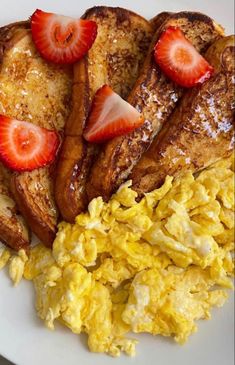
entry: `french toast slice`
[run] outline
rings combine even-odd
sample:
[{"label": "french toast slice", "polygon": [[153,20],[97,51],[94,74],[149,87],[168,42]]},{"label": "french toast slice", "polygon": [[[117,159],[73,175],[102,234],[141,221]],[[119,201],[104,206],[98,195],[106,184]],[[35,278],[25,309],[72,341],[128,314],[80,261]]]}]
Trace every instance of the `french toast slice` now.
[{"label": "french toast slice", "polygon": [[[28,228],[22,216],[20,215],[12,194],[10,190],[10,172],[5,168],[0,161],[0,240],[13,249],[18,250],[22,248],[27,250],[29,246],[30,237]],[[6,47],[10,47],[10,40],[12,39],[12,35],[13,29],[16,25],[16,24],[6,27],[0,28],[0,70],[1,66],[2,60]],[[3,105],[1,101],[2,97],[1,78],[0,76],[0,111],[1,115],[4,111]],[[22,22],[17,24],[24,27],[28,23]],[[19,39],[21,36],[19,33]]]},{"label": "french toast slice", "polygon": [[[36,50],[32,40],[30,26],[30,22],[23,22],[0,28],[0,44],[1,54],[0,77],[0,113],[20,120],[24,120],[46,128],[55,130],[62,132],[66,120],[70,111],[70,101],[72,89],[72,68],[53,65],[42,59]],[[55,203],[53,191],[53,166],[35,170],[31,172],[17,173],[13,173],[11,177],[11,189],[15,200],[21,212],[31,229],[45,244],[50,245],[55,237],[58,212]]]},{"label": "french toast slice", "polygon": [[159,29],[162,24],[174,13],[171,12],[162,12],[158,14],[151,19],[150,18],[150,23],[152,26],[155,32]]},{"label": "french toast slice", "polygon": [[149,22],[140,16],[126,9],[100,6],[89,9],[82,18],[93,20],[98,24],[98,35],[91,49],[85,57],[74,66],[73,105],[73,110],[66,125],[65,134],[65,138],[58,163],[56,177],[55,190],[56,202],[63,217],[66,221],[73,222],[76,216],[87,207],[88,202],[85,188],[89,171],[98,150],[97,145],[87,143],[82,137],[85,124],[95,92],[104,84],[108,84],[116,92],[124,98],[127,97],[137,78],[145,57],[151,40],[153,35],[153,31]]},{"label": "french toast slice", "polygon": [[235,51],[235,36],[229,36],[216,41],[207,51],[205,57],[215,70],[214,74],[210,79],[200,86],[194,88],[185,93],[180,102],[180,104],[175,110],[154,141],[149,149],[142,157],[133,170],[131,177],[133,181],[133,188],[141,195],[158,187],[163,183],[166,175],[177,176],[188,170],[195,172],[207,167],[221,158],[229,156],[232,152],[234,147],[234,128],[235,108],[234,104],[235,86],[235,65],[234,61]]},{"label": "french toast slice", "polygon": [[29,240],[30,240],[28,228],[24,220],[21,215],[20,215],[15,202],[10,191],[10,175],[8,171],[4,167],[0,162],[0,240],[10,247],[15,250],[24,249],[27,251],[29,246]]},{"label": "french toast slice", "polygon": [[219,26],[209,17],[200,13],[190,12],[181,12],[167,16],[165,21],[156,32],[151,45],[140,76],[135,85],[128,98],[128,102],[134,106],[145,117],[145,122],[142,127],[126,135],[115,138],[105,144],[91,170],[87,186],[88,199],[90,200],[97,196],[102,196],[105,200],[109,199],[111,195],[130,174],[132,170],[142,155],[149,147],[153,139],[167,120],[177,104],[184,91],[182,88],[171,81],[162,73],[155,61],[153,55],[153,49],[162,32],[169,26],[175,26],[181,28],[187,38],[201,54],[217,39],[223,35],[223,29]]}]

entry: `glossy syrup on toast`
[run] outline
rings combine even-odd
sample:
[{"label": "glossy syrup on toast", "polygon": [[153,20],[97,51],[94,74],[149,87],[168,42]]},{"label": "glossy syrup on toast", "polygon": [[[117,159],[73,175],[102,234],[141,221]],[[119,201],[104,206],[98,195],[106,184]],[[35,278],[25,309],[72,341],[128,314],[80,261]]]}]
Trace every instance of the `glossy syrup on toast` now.
[{"label": "glossy syrup on toast", "polygon": [[120,8],[113,8],[100,6],[90,9],[85,13],[84,18],[92,20],[96,22],[98,26],[98,34],[96,40],[87,55],[81,61],[74,65],[73,110],[66,125],[65,134],[65,139],[62,148],[57,169],[55,189],[57,204],[64,219],[72,223],[78,213],[87,208],[88,201],[86,191],[87,180],[91,165],[92,165],[99,149],[96,145],[87,143],[82,136],[85,124],[95,92],[104,84],[108,84],[116,92],[124,98],[128,96],[138,76],[154,32],[149,22],[140,16],[128,10]]},{"label": "glossy syrup on toast", "polygon": [[[155,45],[161,34],[168,26],[175,26],[181,28],[185,35],[200,53],[203,53],[214,41],[222,36],[223,30],[209,17],[200,13],[190,12],[182,12],[174,14],[164,14],[163,17],[164,22],[156,32],[151,45],[141,73],[128,98],[128,102],[134,106],[137,110],[143,114],[145,121],[142,127],[129,134],[112,139],[105,144],[92,168],[88,181],[87,189],[89,200],[100,195],[107,201],[113,192],[127,179],[133,168],[141,157],[144,152],[148,149],[152,141],[169,117],[173,111],[184,92],[183,88],[177,85],[165,76],[156,63],[153,56],[153,52]],[[153,21],[158,23],[157,18]]]},{"label": "glossy syrup on toast", "polygon": [[[64,125],[70,111],[70,99],[72,87],[72,69],[67,67],[63,67],[50,64],[42,59],[36,50],[31,37],[30,22],[23,22],[4,27],[0,29],[0,44],[1,54],[0,77],[0,113],[7,116],[20,120],[24,120],[46,128],[56,130],[62,133]],[[11,174],[11,188],[14,198],[18,205],[19,209],[32,230],[45,244],[50,245],[53,241],[56,231],[58,212],[54,201],[53,184],[53,166],[42,168],[29,172]],[[12,227],[13,233],[16,228]]]},{"label": "glossy syrup on toast", "polygon": [[133,181],[133,186],[140,196],[160,186],[167,175],[178,176],[186,171],[196,172],[205,168],[222,158],[227,157],[231,154],[234,148],[234,126],[235,114],[234,101],[235,85],[234,60],[235,48],[234,44],[235,36],[229,36],[217,40],[206,52],[205,57],[214,68],[214,74],[211,78],[201,85],[186,92],[180,101],[179,105],[175,110],[154,141],[149,149],[142,157],[133,170],[131,177]]}]

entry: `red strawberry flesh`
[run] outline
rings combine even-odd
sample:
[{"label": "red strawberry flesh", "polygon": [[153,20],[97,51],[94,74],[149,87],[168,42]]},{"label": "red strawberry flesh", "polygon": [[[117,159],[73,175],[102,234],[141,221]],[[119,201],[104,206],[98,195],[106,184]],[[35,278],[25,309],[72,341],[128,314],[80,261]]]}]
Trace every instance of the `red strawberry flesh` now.
[{"label": "red strawberry flesh", "polygon": [[0,159],[6,166],[15,171],[30,171],[37,168],[45,166],[53,162],[60,142],[58,134],[54,131],[51,131],[37,126],[31,123],[23,121],[19,121],[5,116],[0,115]]},{"label": "red strawberry flesh", "polygon": [[31,27],[33,40],[40,54],[47,60],[59,64],[71,64],[76,62],[86,54],[95,40],[97,33],[97,24],[93,21],[89,20],[77,19],[56,14],[43,12],[42,10],[37,9],[31,17]]},{"label": "red strawberry flesh", "polygon": [[213,72],[213,67],[206,61],[189,41],[185,37],[180,28],[170,26],[161,35],[155,47],[155,51],[154,55],[157,63],[162,70],[171,80],[184,87],[192,87],[205,81],[210,78]]},{"label": "red strawberry flesh", "polygon": [[97,92],[94,98],[90,114],[88,118],[87,125],[84,134],[85,139],[90,142],[100,143],[120,135],[126,134],[139,127],[143,124],[144,121],[140,113],[132,106],[124,100],[107,85],[103,85]]}]

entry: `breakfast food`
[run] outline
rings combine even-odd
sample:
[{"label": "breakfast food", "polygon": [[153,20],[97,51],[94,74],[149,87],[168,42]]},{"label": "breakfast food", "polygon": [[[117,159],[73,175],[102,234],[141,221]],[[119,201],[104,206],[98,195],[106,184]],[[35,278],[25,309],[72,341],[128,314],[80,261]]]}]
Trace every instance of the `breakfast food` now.
[{"label": "breakfast food", "polygon": [[181,29],[178,27],[169,26],[163,31],[154,48],[154,56],[157,64],[165,75],[180,86],[189,88],[205,82],[206,80],[210,78],[213,73],[213,68],[205,59],[185,37]]},{"label": "breakfast food", "polygon": [[17,251],[22,248],[28,250],[30,241],[29,232],[27,225],[23,218],[20,214],[12,195],[10,189],[10,174],[2,164],[0,161],[0,240],[13,249]]},{"label": "breakfast food", "polygon": [[[89,205],[87,213],[80,214],[73,225],[64,222],[60,224],[58,233],[52,251],[40,244],[33,248],[26,262],[24,256],[14,257],[10,263],[10,274],[14,282],[19,281],[22,275],[29,280],[33,280],[36,293],[36,308],[39,316],[49,329],[54,329],[54,322],[58,319],[76,334],[83,332],[88,333],[88,344],[91,351],[104,352],[117,357],[121,351],[134,356],[136,340],[129,337],[129,332],[148,332],[154,335],[172,336],[178,343],[184,343],[197,328],[196,320],[210,318],[210,311],[213,306],[222,306],[227,298],[226,288],[232,288],[233,262],[232,258],[234,218],[233,214],[234,204],[234,160],[230,157],[201,172],[196,178],[189,172],[179,179],[174,180],[168,176],[161,188],[147,194],[140,202],[136,202],[137,193],[131,189],[131,182],[125,182],[107,204],[100,197],[93,200]],[[7,252],[1,253],[5,262]]]},{"label": "breakfast food", "polygon": [[84,131],[84,137],[88,142],[101,143],[118,135],[126,134],[141,126],[144,122],[144,120],[140,113],[117,94],[107,85],[103,85],[95,94],[91,108],[91,110],[86,123],[86,127]]},{"label": "breakfast food", "polygon": [[[64,66],[56,66],[43,60],[39,55],[32,40],[30,26],[30,22],[23,22],[0,28],[1,59],[0,80],[1,93],[0,94],[0,114],[5,116],[32,123],[41,127],[57,131],[61,133],[70,110],[70,101],[72,78],[72,74],[71,69]],[[28,172],[18,173],[13,173],[11,179],[11,188],[16,202],[20,211],[25,218],[32,231],[46,244],[51,245],[55,236],[58,214],[53,195],[53,167],[45,167]]]},{"label": "breakfast food", "polygon": [[43,167],[53,162],[54,160],[60,143],[58,134],[54,131],[45,129],[28,122],[23,121],[19,121],[15,119],[0,115],[0,157],[6,166],[15,171],[31,171],[37,168]]},{"label": "breakfast food", "polygon": [[130,134],[115,138],[107,142],[102,149],[92,169],[87,185],[87,189],[89,201],[93,198],[100,195],[106,200],[109,199],[111,194],[119,187],[121,183],[127,179],[133,168],[159,131],[174,109],[183,93],[183,89],[168,79],[161,71],[157,65],[153,57],[153,52],[157,41],[164,30],[171,26],[178,27],[183,31],[186,38],[192,43],[196,50],[202,53],[217,39],[223,35],[222,29],[210,18],[202,14],[189,12],[183,12],[172,14],[157,31],[154,37],[151,45],[140,76],[137,81],[127,101],[141,112],[146,121],[142,127]]},{"label": "breakfast food", "polygon": [[150,20],[150,22],[154,30],[156,31],[173,13],[169,12],[162,12],[158,14]]},{"label": "breakfast food", "polygon": [[[76,334],[87,333],[89,350],[118,356],[123,352],[134,356],[137,340],[128,337],[129,332],[169,336],[182,345],[197,328],[196,320],[210,318],[210,308],[222,306],[228,297],[226,289],[233,288],[232,278],[234,271],[234,158],[232,154],[234,142],[234,36],[225,37],[222,28],[207,16],[195,12],[161,13],[149,22],[138,15],[127,10],[102,6],[89,9],[81,20],[36,10],[28,22],[15,23],[0,30],[0,241],[0,269],[8,265],[11,281],[16,285],[24,278],[33,282],[36,293],[36,311],[49,329],[54,329],[54,322],[58,320]],[[30,248],[30,233],[26,221],[42,241]],[[125,181],[131,172],[132,180]],[[54,188],[58,209],[54,198]]]},{"label": "breakfast food", "polygon": [[84,56],[92,46],[97,34],[97,26],[96,22],[89,20],[77,19],[52,13],[47,13],[41,10],[37,9],[31,17],[31,23],[32,37],[37,49],[46,60],[59,64],[73,64]]},{"label": "breakfast food", "polygon": [[229,36],[216,41],[208,50],[205,56],[208,61],[214,68],[214,75],[206,82],[199,86],[188,91],[182,98],[179,105],[173,113],[156,138],[149,149],[142,157],[139,162],[132,171],[133,188],[141,194],[148,192],[161,185],[167,175],[176,176],[187,170],[195,172],[204,168],[223,157],[229,156],[232,152],[234,147],[234,120],[235,116],[234,101],[235,84],[234,63],[234,36]]},{"label": "breakfast food", "polygon": [[95,21],[98,26],[98,34],[93,46],[86,56],[81,61],[74,65],[73,110],[66,124],[65,137],[57,167],[56,176],[55,189],[56,201],[64,220],[74,222],[76,215],[86,208],[88,203],[86,192],[86,187],[88,175],[91,166],[97,153],[97,146],[86,142],[83,137],[85,124],[90,108],[92,100],[97,90],[106,83],[118,94],[125,99],[128,95],[138,75],[146,54],[153,32],[149,22],[140,16],[126,9],[105,7],[100,6],[89,9],[84,15],[84,19]]}]

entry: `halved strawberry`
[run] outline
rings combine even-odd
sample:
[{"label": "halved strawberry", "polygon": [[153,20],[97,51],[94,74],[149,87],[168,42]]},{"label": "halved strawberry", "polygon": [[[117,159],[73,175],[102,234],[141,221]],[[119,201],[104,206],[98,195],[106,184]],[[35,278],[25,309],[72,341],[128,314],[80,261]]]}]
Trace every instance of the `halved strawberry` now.
[{"label": "halved strawberry", "polygon": [[128,133],[142,125],[144,120],[139,112],[132,106],[124,100],[107,85],[103,85],[97,92],[94,98],[90,114],[88,118],[87,125],[84,134],[85,139],[90,142],[100,143],[117,136]]},{"label": "halved strawberry", "polygon": [[55,159],[56,153],[60,143],[59,135],[55,131],[51,131],[28,122],[21,121],[0,115],[0,160],[8,167],[13,170],[20,171],[30,171],[34,169],[48,165]]},{"label": "halved strawberry", "polygon": [[213,67],[203,58],[189,41],[185,37],[180,28],[170,26],[162,33],[155,47],[155,60],[165,74],[172,80],[181,86],[186,87],[191,87],[200,84],[209,79],[213,72]]},{"label": "halved strawberry", "polygon": [[74,63],[84,56],[92,46],[97,34],[97,24],[93,21],[89,20],[77,19],[56,14],[43,12],[42,10],[37,9],[31,17],[31,23],[32,37],[37,49],[46,60],[59,64],[70,64]]}]

